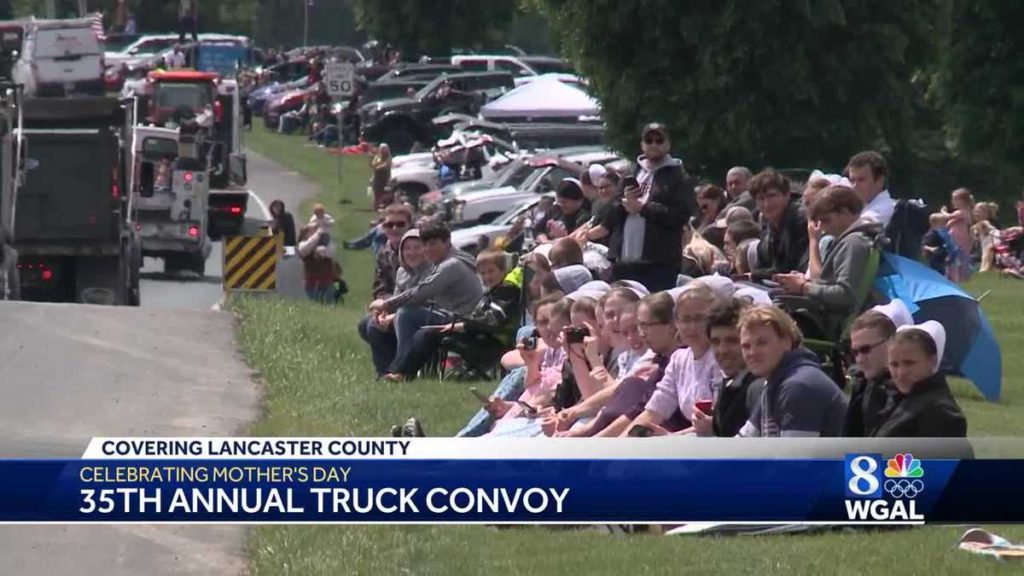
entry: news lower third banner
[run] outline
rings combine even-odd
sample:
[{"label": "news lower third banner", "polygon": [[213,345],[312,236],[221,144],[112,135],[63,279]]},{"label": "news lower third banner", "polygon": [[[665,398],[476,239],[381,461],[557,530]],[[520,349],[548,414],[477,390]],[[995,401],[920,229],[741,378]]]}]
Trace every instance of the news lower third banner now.
[{"label": "news lower third banner", "polygon": [[[1024,522],[1024,460],[927,457],[944,449],[857,452],[801,457],[787,456],[778,440],[722,442],[687,438],[506,440],[468,439],[274,438],[94,438],[81,459],[0,459],[0,523],[84,522],[263,523],[482,523],[555,524],[622,523],[680,524],[694,522],[884,524]],[[819,445],[803,443],[803,452],[814,452]],[[945,451],[963,453],[962,445]]]}]

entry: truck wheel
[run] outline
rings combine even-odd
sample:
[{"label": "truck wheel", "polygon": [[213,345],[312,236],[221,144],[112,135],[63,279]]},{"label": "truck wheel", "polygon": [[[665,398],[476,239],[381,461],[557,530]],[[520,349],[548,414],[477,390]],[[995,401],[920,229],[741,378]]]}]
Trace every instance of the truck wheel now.
[{"label": "truck wheel", "polygon": [[414,134],[403,127],[396,127],[387,131],[381,139],[381,143],[387,143],[392,151],[392,154],[405,154],[409,152],[417,140]]},{"label": "truck wheel", "polygon": [[202,279],[205,275],[205,269],[206,257],[202,250],[193,254],[189,254],[189,265],[188,269],[197,274]]},{"label": "truck wheel", "polygon": [[126,276],[127,269],[125,261],[128,257],[127,253],[119,257],[82,257],[77,259],[75,269],[75,301],[89,304],[120,305],[127,303]]}]

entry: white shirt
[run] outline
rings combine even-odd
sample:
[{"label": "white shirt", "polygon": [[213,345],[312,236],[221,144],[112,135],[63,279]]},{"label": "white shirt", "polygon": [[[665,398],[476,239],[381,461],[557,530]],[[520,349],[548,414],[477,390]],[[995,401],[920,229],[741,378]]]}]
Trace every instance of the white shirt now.
[{"label": "white shirt", "polygon": [[869,218],[881,223],[883,227],[887,227],[892,218],[895,207],[895,202],[892,198],[888,190],[883,190],[869,203],[863,209],[861,215],[864,218]]}]

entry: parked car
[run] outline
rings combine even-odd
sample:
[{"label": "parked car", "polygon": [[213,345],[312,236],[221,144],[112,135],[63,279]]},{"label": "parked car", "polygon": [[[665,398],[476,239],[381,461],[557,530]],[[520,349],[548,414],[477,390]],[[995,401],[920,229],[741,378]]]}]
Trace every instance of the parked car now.
[{"label": "parked car", "polygon": [[[107,50],[104,54],[104,60],[107,67],[119,66],[135,58],[156,55],[177,45],[179,38],[178,34],[165,33],[163,34],[149,34],[142,36],[132,43],[118,50]],[[213,33],[203,33],[198,35],[198,41],[208,40],[213,41],[237,40],[246,38],[233,35]]]},{"label": "parked car", "polygon": [[[567,155],[538,154],[528,162],[536,169],[518,186],[504,186],[483,190],[477,190],[447,195],[443,200],[445,214],[452,227],[463,227],[478,223],[488,223],[518,203],[541,194],[554,191],[559,183],[566,177],[577,176],[584,167],[594,163],[607,164],[621,159],[617,154],[609,150]],[[571,164],[577,165],[573,169],[569,169]]]},{"label": "parked car", "polygon": [[296,89],[285,92],[277,96],[266,108],[263,118],[265,127],[272,130],[276,130],[278,128],[281,116],[287,112],[299,110],[303,105],[307,94],[315,90],[315,86],[310,88]]},{"label": "parked car", "polygon": [[516,227],[517,221],[526,218],[543,196],[554,197],[554,193],[546,193],[520,201],[489,223],[453,230],[451,236],[451,244],[458,249],[465,251],[471,254],[476,254],[485,248],[493,245],[496,240],[502,237],[508,238],[510,232]]},{"label": "parked car", "polygon": [[493,179],[495,171],[494,164],[505,165],[518,153],[511,144],[489,136],[482,136],[477,133],[461,133],[453,137],[453,145],[444,147],[430,154],[427,161],[414,163],[408,162],[392,167],[392,185],[401,195],[418,200],[430,191],[436,190],[441,186],[440,169],[437,157],[451,153],[454,157],[445,163],[461,168],[460,154],[464,152],[467,146],[479,148],[482,156],[482,178]]},{"label": "parked car", "polygon": [[507,71],[517,78],[517,86],[520,83],[518,79],[552,73],[575,74],[571,66],[563,60],[555,57],[543,56],[482,55],[452,56],[451,63],[466,70],[479,71]]},{"label": "parked car", "polygon": [[256,89],[250,93],[248,100],[248,104],[253,114],[257,116],[262,116],[270,102],[274,100],[283,93],[294,90],[306,89],[310,85],[308,77],[303,77],[298,80],[287,83],[274,83],[266,85]]},{"label": "parked car", "polygon": [[412,76],[420,77],[430,75],[432,79],[444,73],[452,74],[464,71],[459,66],[448,64],[403,64],[389,71],[377,79],[377,82],[388,82]]},{"label": "parked car", "polygon": [[17,83],[24,85],[24,93],[29,96],[64,96],[78,94],[100,95],[104,94],[104,79],[103,56],[98,40],[88,19],[71,20],[45,20],[29,21],[25,23],[25,34],[22,50],[12,69],[12,79]]},{"label": "parked car", "polygon": [[431,122],[437,116],[457,112],[476,114],[485,103],[503,94],[514,87],[513,77],[506,72],[444,74],[433,80],[412,97],[390,99],[363,106],[359,111],[363,135],[367,140],[387,143],[397,153],[408,152],[416,142],[428,146],[443,135],[443,131]]}]

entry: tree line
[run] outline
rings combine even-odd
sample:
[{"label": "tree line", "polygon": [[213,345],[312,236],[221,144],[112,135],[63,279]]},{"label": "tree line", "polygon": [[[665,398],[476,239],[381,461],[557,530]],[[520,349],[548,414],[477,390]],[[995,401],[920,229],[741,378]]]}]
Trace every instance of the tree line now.
[{"label": "tree line", "polygon": [[[611,144],[629,155],[637,150],[637,130],[653,118],[670,125],[676,149],[693,172],[719,177],[732,164],[786,168],[840,168],[853,151],[878,148],[892,159],[894,188],[903,195],[943,198],[954,185],[974,186],[986,197],[1016,197],[1020,190],[1024,149],[1024,37],[1017,16],[1024,16],[1024,4],[999,0],[715,0],[274,0],[199,0],[201,29],[249,34],[265,47],[301,45],[307,8],[310,44],[358,44],[370,37],[401,48],[408,55],[448,53],[459,48],[487,49],[513,43],[532,51],[556,50],[590,80],[590,89],[601,101]],[[178,3],[173,0],[127,0],[142,31],[174,30]],[[46,0],[0,0],[0,13],[40,13]],[[89,0],[90,8],[116,15],[119,0]],[[58,6],[73,11],[77,0],[57,0]]]}]

